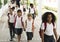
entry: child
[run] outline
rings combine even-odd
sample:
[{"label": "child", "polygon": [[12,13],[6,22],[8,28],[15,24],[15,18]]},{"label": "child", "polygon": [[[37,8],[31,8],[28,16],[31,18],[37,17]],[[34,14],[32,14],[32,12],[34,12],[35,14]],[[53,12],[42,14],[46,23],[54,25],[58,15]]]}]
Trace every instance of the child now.
[{"label": "child", "polygon": [[33,20],[35,17],[35,9],[33,4],[32,3],[30,4],[29,13],[32,14]]},{"label": "child", "polygon": [[11,8],[16,6],[16,1],[14,0],[15,1],[11,0],[11,2],[9,2],[9,5]]},{"label": "child", "polygon": [[18,40],[18,42],[20,42],[21,39],[21,35],[23,31],[24,25],[22,16],[22,12],[23,11],[19,10],[17,11],[17,15],[15,19],[15,28]]},{"label": "child", "polygon": [[16,0],[16,6],[17,4],[20,8],[20,1],[22,0]]},{"label": "child", "polygon": [[47,12],[43,14],[42,19],[42,21],[41,32],[42,30],[41,34],[42,42],[55,42],[53,35],[54,36],[55,35],[57,41],[57,35],[56,28],[56,24],[55,23],[56,19],[55,15],[51,12]]},{"label": "child", "polygon": [[31,42],[29,41],[32,40],[34,31],[34,22],[32,18],[32,15],[30,14],[28,14],[28,18],[25,23],[27,25],[25,25],[27,37],[27,42]]},{"label": "child", "polygon": [[8,23],[10,32],[11,40],[9,41],[13,41],[14,35],[15,37],[15,33],[14,22],[15,16],[12,11],[12,8],[10,8],[10,10],[8,14]]}]

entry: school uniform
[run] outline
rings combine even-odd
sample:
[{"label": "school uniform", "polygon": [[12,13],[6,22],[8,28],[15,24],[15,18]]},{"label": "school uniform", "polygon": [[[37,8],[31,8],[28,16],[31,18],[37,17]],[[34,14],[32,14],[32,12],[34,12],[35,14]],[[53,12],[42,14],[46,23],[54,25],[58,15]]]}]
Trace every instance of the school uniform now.
[{"label": "school uniform", "polygon": [[30,7],[29,9],[29,13],[32,14],[33,20],[35,17],[35,9]]},{"label": "school uniform", "polygon": [[10,12],[8,15],[9,21],[8,21],[10,33],[11,39],[15,36],[15,31],[14,24],[14,20],[15,18],[13,13],[11,16]]},{"label": "school uniform", "polygon": [[16,33],[17,35],[21,35],[23,31],[22,21],[23,22],[22,16],[20,17],[17,16],[16,19],[15,27]]},{"label": "school uniform", "polygon": [[32,40],[33,36],[32,27],[33,20],[29,21],[28,19],[27,21],[27,28],[26,28],[27,40]]},{"label": "school uniform", "polygon": [[54,38],[53,34],[54,35],[53,29],[57,28],[56,27],[56,24],[54,27],[52,22],[51,24],[47,23],[46,22],[47,27],[46,25],[46,30],[45,30],[45,26],[43,22],[42,25],[41,29],[46,31],[44,33],[44,42],[55,42]]},{"label": "school uniform", "polygon": [[15,10],[14,10],[17,15],[17,11],[20,10],[22,11],[22,15],[23,13],[23,6],[21,4],[20,7],[15,7]]}]

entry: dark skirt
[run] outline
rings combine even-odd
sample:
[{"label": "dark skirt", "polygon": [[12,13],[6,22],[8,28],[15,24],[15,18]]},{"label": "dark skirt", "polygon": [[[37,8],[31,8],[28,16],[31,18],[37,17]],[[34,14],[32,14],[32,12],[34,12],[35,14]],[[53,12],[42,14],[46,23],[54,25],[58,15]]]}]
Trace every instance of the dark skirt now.
[{"label": "dark skirt", "polygon": [[55,42],[53,35],[52,36],[44,35],[44,42]]}]

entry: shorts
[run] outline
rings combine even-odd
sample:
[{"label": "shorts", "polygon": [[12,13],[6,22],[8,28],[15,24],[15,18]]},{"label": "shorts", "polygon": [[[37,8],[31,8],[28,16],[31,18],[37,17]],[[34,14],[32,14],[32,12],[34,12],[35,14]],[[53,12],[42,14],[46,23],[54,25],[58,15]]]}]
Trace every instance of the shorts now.
[{"label": "shorts", "polygon": [[44,42],[55,42],[53,35],[51,36],[49,36],[45,34],[44,37]]},{"label": "shorts", "polygon": [[17,28],[16,27],[15,32],[17,35],[21,35],[23,31],[23,29],[21,28]]},{"label": "shorts", "polygon": [[33,36],[33,33],[31,32],[26,32],[27,36],[27,40],[32,40]]},{"label": "shorts", "polygon": [[36,15],[35,17],[35,14],[32,14],[32,18],[35,19]]}]

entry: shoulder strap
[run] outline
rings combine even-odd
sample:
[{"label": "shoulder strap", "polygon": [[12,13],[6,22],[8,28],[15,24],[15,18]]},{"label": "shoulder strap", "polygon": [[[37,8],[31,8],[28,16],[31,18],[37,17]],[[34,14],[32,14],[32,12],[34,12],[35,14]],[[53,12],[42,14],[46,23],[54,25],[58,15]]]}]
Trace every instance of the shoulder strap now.
[{"label": "shoulder strap", "polygon": [[52,22],[53,26],[55,26],[54,22]]},{"label": "shoulder strap", "polygon": [[46,30],[47,24],[45,21],[44,25],[45,27],[44,32]]}]

